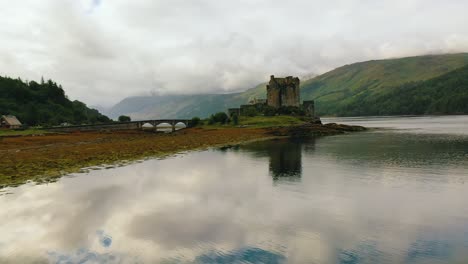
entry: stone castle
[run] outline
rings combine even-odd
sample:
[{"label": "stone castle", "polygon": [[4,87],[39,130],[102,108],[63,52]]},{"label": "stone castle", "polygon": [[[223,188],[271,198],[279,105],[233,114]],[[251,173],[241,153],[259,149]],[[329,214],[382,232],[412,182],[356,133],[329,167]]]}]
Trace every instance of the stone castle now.
[{"label": "stone castle", "polygon": [[315,106],[313,100],[308,101],[304,101],[302,106],[300,102],[300,82],[299,78],[290,76],[283,78],[277,78],[271,74],[269,83],[266,87],[267,93],[267,99],[254,99],[249,102],[249,104],[241,105],[240,108],[232,108],[228,109],[230,117],[234,114],[243,115],[251,109],[258,111],[263,109],[267,106],[276,109],[283,107],[294,107],[301,108],[308,116],[315,117]]},{"label": "stone castle", "polygon": [[284,106],[291,106],[300,107],[300,87],[299,89],[300,82],[299,78],[295,77],[289,76],[285,78],[276,78],[272,75],[271,75],[269,83],[266,87],[267,91],[267,105],[272,107],[277,108]]}]

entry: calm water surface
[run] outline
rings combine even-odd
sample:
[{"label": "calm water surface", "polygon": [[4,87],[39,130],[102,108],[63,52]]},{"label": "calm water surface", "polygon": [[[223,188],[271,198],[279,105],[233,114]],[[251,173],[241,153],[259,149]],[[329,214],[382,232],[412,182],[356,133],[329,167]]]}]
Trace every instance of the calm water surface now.
[{"label": "calm water surface", "polygon": [[128,166],[70,175],[55,183],[37,186],[30,184],[2,190],[0,197],[0,263],[271,263],[468,263],[468,116],[451,117],[402,117],[327,119],[326,122],[338,122],[386,128],[366,132],[303,140],[275,140],[227,149],[196,152],[163,160],[150,160]]}]

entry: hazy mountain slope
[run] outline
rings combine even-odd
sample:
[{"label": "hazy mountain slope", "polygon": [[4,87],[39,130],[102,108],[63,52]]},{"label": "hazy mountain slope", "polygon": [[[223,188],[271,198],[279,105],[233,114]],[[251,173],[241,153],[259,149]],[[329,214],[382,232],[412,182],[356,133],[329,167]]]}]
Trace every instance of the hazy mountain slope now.
[{"label": "hazy mountain slope", "polygon": [[125,99],[113,107],[108,114],[113,117],[117,116],[123,113],[130,115],[134,119],[147,119],[170,118],[190,118],[194,116],[206,117],[213,113],[226,110],[227,108],[236,107],[244,103],[245,99],[239,94],[207,94],[205,95],[172,95],[162,96],[140,97],[130,97]]},{"label": "hazy mountain slope", "polygon": [[[468,64],[468,53],[459,54],[434,55],[362,62],[344,66],[309,80],[302,80],[301,91],[302,100],[316,99],[316,107],[319,115],[355,115],[357,111],[365,116],[365,112],[352,110],[360,105],[363,98],[379,97],[406,83],[426,80],[440,76],[462,67]],[[218,95],[211,94],[205,95],[164,96],[142,97],[131,97],[125,99],[111,109],[108,113],[112,118],[122,114],[129,114],[134,118],[142,119],[147,118],[188,118],[194,116],[205,117],[217,111],[224,111],[228,108],[247,103],[251,98],[266,98],[266,82],[241,93]]]},{"label": "hazy mountain slope", "polygon": [[468,64],[468,53],[460,54],[434,55],[385,60],[370,61],[348,65],[336,69],[312,79],[303,83],[301,93],[303,99],[312,99],[316,100],[317,110],[319,114],[337,115],[353,115],[349,111],[349,104],[355,105],[356,101],[364,94],[367,96],[378,96],[386,92],[386,90],[396,87],[405,83],[430,79],[449,72]]},{"label": "hazy mountain slope", "polygon": [[194,116],[205,117],[220,111],[224,111],[228,108],[238,107],[242,104],[247,104],[252,98],[266,98],[266,83],[262,83],[253,88],[249,89],[242,93],[222,94],[185,95],[144,96],[128,97],[123,100],[104,113],[111,117],[115,118],[122,114],[130,115],[134,119],[173,118],[190,118]]}]

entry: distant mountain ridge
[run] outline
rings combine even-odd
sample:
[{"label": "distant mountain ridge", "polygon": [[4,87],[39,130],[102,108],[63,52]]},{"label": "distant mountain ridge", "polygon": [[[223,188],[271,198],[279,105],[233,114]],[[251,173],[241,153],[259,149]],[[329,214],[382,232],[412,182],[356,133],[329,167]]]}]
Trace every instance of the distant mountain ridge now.
[{"label": "distant mountain ridge", "polygon": [[[443,75],[468,65],[468,53],[461,53],[457,54],[431,55],[392,59],[376,60],[361,62],[343,66],[326,73],[307,80],[301,80],[301,100],[315,100],[318,115],[328,115],[347,116],[359,114],[364,115],[371,114],[364,111],[354,111],[360,103],[370,102],[370,98],[382,98],[391,91],[409,83],[429,80]],[[226,94],[185,95],[150,96],[139,96],[126,98],[110,109],[107,114],[113,117],[123,114],[128,114],[135,119],[164,118],[189,118],[194,116],[205,117],[215,112],[221,111],[247,103],[251,98],[266,98],[266,82],[240,93]],[[392,100],[389,96],[387,100]]]}]

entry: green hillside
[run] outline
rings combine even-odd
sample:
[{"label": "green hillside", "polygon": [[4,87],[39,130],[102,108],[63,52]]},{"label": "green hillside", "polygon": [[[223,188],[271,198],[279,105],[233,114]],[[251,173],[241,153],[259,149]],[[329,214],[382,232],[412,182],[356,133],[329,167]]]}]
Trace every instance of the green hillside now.
[{"label": "green hillside", "polygon": [[435,78],[425,81],[408,83],[392,88],[381,94],[372,96],[367,93],[362,93],[355,98],[354,102],[348,105],[346,112],[352,115],[411,115],[434,114],[468,114],[468,65],[461,68]]},{"label": "green hillside", "polygon": [[344,66],[319,76],[303,83],[301,93],[303,99],[312,99],[316,100],[317,112],[321,115],[353,115],[356,113],[350,107],[350,105],[356,106],[363,97],[377,97],[405,83],[426,80],[440,76],[468,64],[468,53],[460,54],[435,55],[363,62]]},{"label": "green hillside", "polygon": [[8,114],[17,116],[20,121],[24,124],[31,125],[57,125],[65,122],[75,124],[105,122],[110,122],[109,118],[99,113],[97,110],[88,108],[85,104],[79,101],[70,101],[65,94],[61,86],[50,80],[46,82],[39,83],[32,81],[28,83],[24,82],[20,79],[14,79],[0,76],[0,115]]},{"label": "green hillside", "polygon": [[[468,64],[468,52],[458,54],[434,55],[362,62],[343,66],[324,74],[311,79],[301,81],[301,100],[315,100],[317,113],[321,115],[335,115],[339,116],[362,115],[368,115],[376,112],[365,112],[365,108],[360,106],[364,101],[369,102],[370,98],[381,98],[393,90],[405,84],[428,80],[445,74],[462,67]],[[211,94],[203,95],[159,96],[149,97],[135,97],[127,98],[115,106],[109,113],[113,117],[123,114],[128,114],[137,119],[152,118],[170,118],[174,117],[187,118],[194,116],[206,117],[215,112],[221,111],[247,103],[251,98],[266,98],[266,84],[264,83],[241,93],[218,95]],[[402,112],[401,114],[411,114]]]}]

